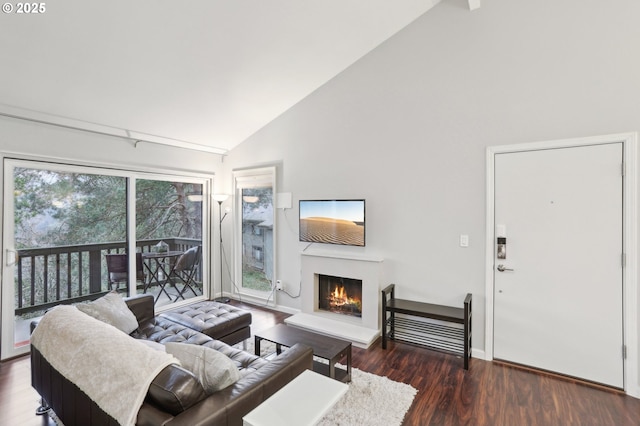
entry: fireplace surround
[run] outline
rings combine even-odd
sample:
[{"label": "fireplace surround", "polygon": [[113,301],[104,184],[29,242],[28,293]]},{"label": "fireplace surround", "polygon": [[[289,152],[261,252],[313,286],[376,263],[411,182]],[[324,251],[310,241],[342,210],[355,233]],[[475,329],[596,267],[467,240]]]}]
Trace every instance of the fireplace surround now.
[{"label": "fireplace surround", "polygon": [[[289,325],[350,341],[356,346],[366,348],[370,346],[381,333],[381,316],[380,311],[381,303],[382,273],[383,258],[343,252],[315,251],[306,251],[301,254],[301,312],[288,318],[284,321]],[[347,289],[347,297],[353,300],[340,302],[347,305],[355,305],[359,304],[354,299],[360,298],[360,312],[356,315],[346,314],[338,309],[320,309],[320,291],[321,281],[323,276],[333,277],[351,283],[360,283],[360,294],[349,295]]]}]

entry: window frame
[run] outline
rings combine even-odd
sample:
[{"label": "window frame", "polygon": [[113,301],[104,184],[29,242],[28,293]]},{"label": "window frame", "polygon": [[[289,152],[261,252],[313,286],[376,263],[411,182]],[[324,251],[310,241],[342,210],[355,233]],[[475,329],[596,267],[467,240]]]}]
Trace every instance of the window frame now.
[{"label": "window frame", "polygon": [[[234,227],[234,272],[235,280],[240,284],[234,285],[233,292],[244,297],[248,296],[258,300],[267,301],[270,299],[274,291],[274,285],[277,275],[277,225],[276,204],[277,184],[276,180],[277,170],[275,166],[236,170],[232,170],[233,180],[234,206],[234,223],[238,225]],[[243,239],[243,230],[242,191],[243,189],[260,187],[266,184],[270,185],[272,193],[273,223],[271,248],[272,252],[271,266],[272,270],[271,290],[267,291],[263,291],[246,288],[242,285],[243,279],[243,258],[244,254]],[[266,264],[265,255],[263,250],[262,263]],[[261,234],[264,239],[264,230]]]}]

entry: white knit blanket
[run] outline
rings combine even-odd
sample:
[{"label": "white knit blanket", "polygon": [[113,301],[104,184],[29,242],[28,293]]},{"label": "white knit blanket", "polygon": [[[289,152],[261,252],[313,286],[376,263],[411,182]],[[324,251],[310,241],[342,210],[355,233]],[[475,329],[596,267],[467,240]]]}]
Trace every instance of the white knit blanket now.
[{"label": "white knit blanket", "polygon": [[59,306],[46,313],[31,336],[31,343],[54,368],[88,395],[99,407],[122,425],[135,425],[137,415],[153,379],[165,367],[178,361],[170,355],[150,348],[108,324],[99,321],[71,306]]}]

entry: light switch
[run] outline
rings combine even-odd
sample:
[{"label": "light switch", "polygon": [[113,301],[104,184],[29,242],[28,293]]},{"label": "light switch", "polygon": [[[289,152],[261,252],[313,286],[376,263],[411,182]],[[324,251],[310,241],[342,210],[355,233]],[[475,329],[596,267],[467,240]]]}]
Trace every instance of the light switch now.
[{"label": "light switch", "polygon": [[465,234],[461,234],[463,235],[460,235],[460,247],[468,247],[469,245],[469,236]]}]

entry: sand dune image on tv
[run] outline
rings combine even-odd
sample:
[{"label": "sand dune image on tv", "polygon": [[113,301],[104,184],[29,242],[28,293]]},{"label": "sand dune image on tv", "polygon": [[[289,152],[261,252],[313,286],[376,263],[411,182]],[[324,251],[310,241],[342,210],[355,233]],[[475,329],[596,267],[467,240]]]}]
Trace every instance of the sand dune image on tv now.
[{"label": "sand dune image on tv", "polygon": [[364,225],[352,221],[325,217],[309,217],[300,219],[300,241],[321,243],[347,245],[361,246],[365,246],[365,229]]}]

